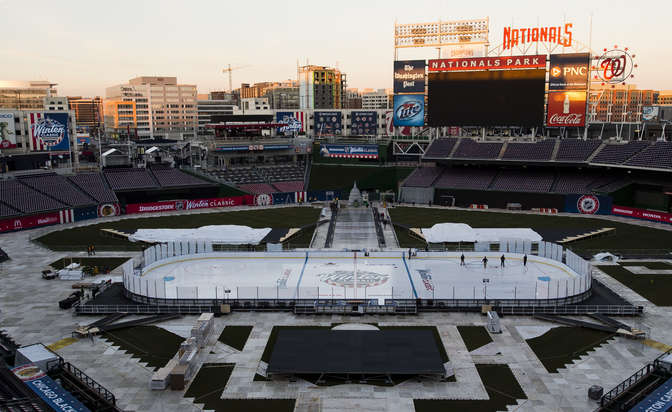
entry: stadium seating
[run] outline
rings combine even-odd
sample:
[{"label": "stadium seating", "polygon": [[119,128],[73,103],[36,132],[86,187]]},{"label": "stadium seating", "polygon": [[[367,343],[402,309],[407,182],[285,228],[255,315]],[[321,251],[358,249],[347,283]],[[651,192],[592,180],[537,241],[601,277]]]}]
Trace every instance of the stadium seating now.
[{"label": "stadium seating", "polygon": [[632,141],[625,144],[607,144],[600,150],[592,160],[591,163],[612,164],[622,164],[636,154],[648,147],[650,143],[646,141]]},{"label": "stadium seating", "polygon": [[659,141],[641,151],[625,162],[626,165],[635,166],[655,168],[672,169],[672,142]]},{"label": "stadium seating", "polygon": [[290,181],[286,182],[276,182],[272,185],[277,189],[276,192],[295,192],[304,190],[304,181]]},{"label": "stadium seating", "polygon": [[271,185],[266,183],[255,183],[253,184],[249,184],[239,185],[240,189],[252,194],[270,194],[279,191]]},{"label": "stadium seating", "polygon": [[0,203],[0,217],[10,217],[20,215],[20,212],[2,203]]},{"label": "stadium seating", "polygon": [[523,192],[549,192],[554,181],[554,174],[551,172],[541,172],[531,173],[524,171],[501,171],[497,176],[491,187],[492,190]]},{"label": "stadium seating", "polygon": [[426,151],[424,156],[431,157],[448,157],[451,153],[454,147],[458,140],[457,138],[441,138],[433,141],[432,143]]},{"label": "stadium seating", "polygon": [[495,159],[499,156],[503,143],[497,142],[489,142],[481,143],[469,138],[461,138],[453,157],[455,158],[476,159]]},{"label": "stadium seating", "polygon": [[167,166],[153,166],[150,170],[161,187],[173,187],[190,186],[209,185],[209,183],[203,180],[185,173],[177,169]]},{"label": "stadium seating", "polygon": [[550,160],[555,146],[555,140],[549,139],[540,142],[530,143],[508,143],[507,147],[501,159],[510,160],[537,160],[539,161]]},{"label": "stadium seating", "polygon": [[121,168],[119,169],[109,169],[103,172],[106,179],[113,190],[129,190],[152,189],[158,189],[159,185],[147,169],[133,168]]},{"label": "stadium seating", "polygon": [[557,161],[567,161],[582,162],[587,161],[590,156],[598,149],[602,142],[601,140],[597,139],[586,140],[572,139],[563,139],[560,143],[556,158]]},{"label": "stadium seating", "polygon": [[556,193],[585,193],[590,192],[590,189],[596,180],[596,176],[592,174],[567,172],[568,173],[559,173],[552,191]]},{"label": "stadium seating", "polygon": [[489,187],[497,171],[490,169],[456,169],[446,168],[433,185],[438,188],[469,189],[478,189],[483,190]]},{"label": "stadium seating", "polygon": [[116,203],[118,200],[113,190],[112,191],[101,173],[85,173],[68,177],[69,181],[94,199],[99,203]]},{"label": "stadium seating", "polygon": [[[218,180],[239,186],[243,190],[253,193],[265,193],[295,191],[302,191],[304,187],[303,180],[304,182],[305,166],[302,164],[280,164],[275,166],[253,167],[239,167],[222,170],[211,171],[207,173]],[[288,182],[288,185],[280,184],[282,182]]]},{"label": "stadium seating", "polygon": [[430,187],[441,173],[443,169],[436,167],[421,167],[415,169],[408,177],[405,182],[405,186],[418,187]]},{"label": "stadium seating", "polygon": [[66,205],[41,193],[22,183],[18,180],[15,179],[11,180],[0,181],[0,200],[12,208],[24,213],[35,213],[66,208]]},{"label": "stadium seating", "polygon": [[96,201],[74,186],[65,177],[52,173],[46,174],[21,176],[17,177],[21,182],[61,202],[70,206],[77,207],[96,204]]}]

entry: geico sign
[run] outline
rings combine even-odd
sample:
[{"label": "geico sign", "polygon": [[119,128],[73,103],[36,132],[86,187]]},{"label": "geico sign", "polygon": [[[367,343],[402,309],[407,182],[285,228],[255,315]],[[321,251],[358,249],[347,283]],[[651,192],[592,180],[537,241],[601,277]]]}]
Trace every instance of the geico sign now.
[{"label": "geico sign", "polygon": [[561,68],[556,66],[551,68],[551,75],[554,77],[558,77],[562,75],[565,76],[587,76],[587,66],[582,65],[580,66],[565,66]]}]

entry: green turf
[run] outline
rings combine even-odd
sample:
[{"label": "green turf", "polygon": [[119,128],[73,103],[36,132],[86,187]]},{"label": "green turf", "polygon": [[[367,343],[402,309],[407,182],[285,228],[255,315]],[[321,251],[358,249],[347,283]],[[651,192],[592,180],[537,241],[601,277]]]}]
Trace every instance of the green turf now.
[{"label": "green turf", "polygon": [[642,266],[654,270],[672,270],[672,264],[667,262],[653,261],[629,262],[625,262],[619,261],[618,263],[622,266]]},{"label": "green turf", "polygon": [[556,373],[558,369],[562,368],[583,356],[588,352],[605,343],[615,335],[605,332],[579,327],[555,327],[539,337],[525,340],[545,367],[549,373]]},{"label": "green turf", "polygon": [[162,328],[149,325],[151,326],[138,326],[116,330],[109,332],[104,332],[103,336],[117,346],[131,354],[142,362],[147,362],[149,367],[156,369],[163,367],[177,352],[180,345],[185,339]]},{"label": "green turf", "polygon": [[218,339],[222,343],[232,347],[240,351],[242,351],[253,328],[252,326],[226,326],[223,330]]},{"label": "green turf", "polygon": [[[225,225],[229,224],[244,225],[256,228],[296,228],[305,226],[316,222],[319,216],[320,210],[315,208],[293,208],[264,209],[229,212],[195,214],[172,216],[133,218],[110,222],[106,222],[53,232],[36,239],[40,243],[53,251],[86,251],[87,245],[94,244],[97,251],[108,250],[143,250],[142,244],[130,242],[124,239],[116,238],[104,233],[100,229],[109,228],[129,233],[135,232],[138,228],[193,228],[209,225]],[[310,242],[302,244],[301,238],[292,241],[293,247],[308,247]],[[303,242],[307,238],[312,237],[312,229],[310,235],[304,235]]]},{"label": "green turf", "polygon": [[295,404],[295,399],[220,399],[221,395],[227,384],[235,365],[231,364],[204,363],[201,367],[184,395],[185,398],[195,398],[193,403],[204,404],[203,410],[213,410],[217,412],[260,412],[264,411],[275,412],[290,412],[294,410]]},{"label": "green turf", "polygon": [[98,268],[99,273],[105,273],[114,269],[130,259],[129,257],[66,257],[53,262],[49,265],[56,270],[59,270],[72,263],[78,263],[83,266],[96,267]]},{"label": "green turf", "polygon": [[601,270],[648,300],[658,306],[672,306],[672,275],[656,274],[635,274],[620,266],[610,265],[597,266]]},{"label": "green turf", "polygon": [[527,399],[526,395],[513,374],[508,365],[496,364],[475,364],[476,368],[489,397],[489,400],[414,400],[415,412],[446,412],[450,411],[469,412],[484,412],[507,411],[507,405],[515,405],[518,399]]},{"label": "green turf", "polygon": [[470,352],[492,342],[493,341],[491,337],[485,327],[481,326],[456,326],[468,351]]},{"label": "green turf", "polygon": [[344,192],[343,196],[347,196],[355,181],[360,189],[367,190],[373,190],[377,189],[381,191],[392,190],[396,192],[398,183],[410,174],[415,169],[406,167],[334,166],[314,165],[311,169],[311,173],[309,185],[309,190],[340,190]]},{"label": "green turf", "polygon": [[[433,208],[398,207],[389,209],[393,223],[416,228],[427,228],[437,223],[465,223],[473,227],[480,228],[528,227],[537,230],[568,230],[577,229],[587,231],[607,227],[612,227],[616,229],[614,234],[607,236],[573,242],[570,246],[571,250],[582,251],[600,251],[607,250],[612,252],[647,253],[648,250],[672,249],[672,231],[657,229],[641,226],[592,218],[538,215],[498,212],[487,212]],[[401,243],[400,247],[417,247],[415,243]],[[398,232],[405,232],[402,228]]]}]

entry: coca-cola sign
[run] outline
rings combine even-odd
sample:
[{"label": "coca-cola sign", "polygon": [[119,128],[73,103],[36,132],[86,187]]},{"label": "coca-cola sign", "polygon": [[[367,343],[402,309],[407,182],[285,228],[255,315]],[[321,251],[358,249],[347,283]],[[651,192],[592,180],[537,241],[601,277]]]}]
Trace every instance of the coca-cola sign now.
[{"label": "coca-cola sign", "polygon": [[584,122],[584,114],[574,114],[576,113],[562,114],[555,113],[550,116],[549,120],[549,124],[557,125],[570,126],[581,126]]},{"label": "coca-cola sign", "polygon": [[586,91],[563,91],[561,92],[549,92],[548,97],[547,122],[547,127],[581,127],[585,126],[586,107]]}]

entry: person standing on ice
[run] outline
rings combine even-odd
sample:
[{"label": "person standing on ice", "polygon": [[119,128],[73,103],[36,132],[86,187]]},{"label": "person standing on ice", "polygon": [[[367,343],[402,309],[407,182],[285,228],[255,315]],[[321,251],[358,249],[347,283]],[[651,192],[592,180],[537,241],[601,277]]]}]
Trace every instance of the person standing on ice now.
[{"label": "person standing on ice", "polygon": [[526,267],[527,261],[527,255],[525,254],[523,258],[523,266]]},{"label": "person standing on ice", "polygon": [[463,253],[462,252],[460,259],[460,266],[465,266],[465,257]]},{"label": "person standing on ice", "polygon": [[487,256],[484,256],[484,258],[482,260],[484,268],[485,269],[487,269],[487,263],[488,261]]},{"label": "person standing on ice", "polygon": [[503,268],[505,267],[505,255],[503,254],[500,259],[502,269]]}]

